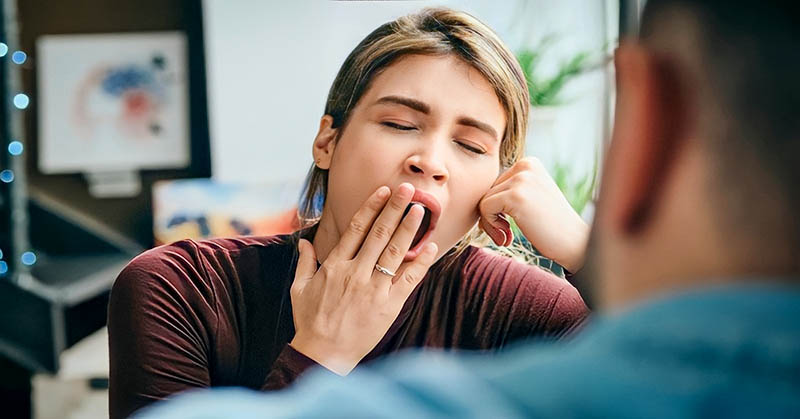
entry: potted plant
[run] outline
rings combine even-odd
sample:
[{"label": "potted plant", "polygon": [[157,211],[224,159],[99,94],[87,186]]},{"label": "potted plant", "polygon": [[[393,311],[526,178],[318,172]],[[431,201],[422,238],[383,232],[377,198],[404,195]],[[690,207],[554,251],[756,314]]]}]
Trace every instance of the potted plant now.
[{"label": "potted plant", "polygon": [[583,73],[597,66],[592,60],[592,53],[588,51],[581,51],[559,65],[554,74],[544,76],[540,69],[543,55],[555,41],[555,37],[551,35],[543,38],[535,48],[525,48],[517,52],[517,57],[527,81],[531,107],[529,118],[530,131],[529,136],[539,139],[553,139],[557,105],[562,104],[560,95],[566,84]]}]

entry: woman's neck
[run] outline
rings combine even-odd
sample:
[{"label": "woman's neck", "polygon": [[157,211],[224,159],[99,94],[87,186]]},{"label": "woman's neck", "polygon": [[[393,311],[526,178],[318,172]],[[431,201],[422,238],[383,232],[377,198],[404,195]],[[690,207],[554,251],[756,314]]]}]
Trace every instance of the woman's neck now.
[{"label": "woman's neck", "polygon": [[341,235],[336,226],[332,216],[327,216],[332,212],[323,210],[322,215],[312,242],[316,255],[317,259],[320,263],[324,262],[329,254],[338,243]]}]

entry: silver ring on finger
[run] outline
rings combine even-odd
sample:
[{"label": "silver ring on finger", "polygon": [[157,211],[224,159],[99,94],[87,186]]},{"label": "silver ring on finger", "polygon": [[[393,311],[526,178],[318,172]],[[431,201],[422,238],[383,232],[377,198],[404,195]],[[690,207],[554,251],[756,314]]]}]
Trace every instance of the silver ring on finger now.
[{"label": "silver ring on finger", "polygon": [[376,270],[381,273],[389,276],[392,277],[396,276],[396,273],[376,263],[375,266],[375,270]]}]

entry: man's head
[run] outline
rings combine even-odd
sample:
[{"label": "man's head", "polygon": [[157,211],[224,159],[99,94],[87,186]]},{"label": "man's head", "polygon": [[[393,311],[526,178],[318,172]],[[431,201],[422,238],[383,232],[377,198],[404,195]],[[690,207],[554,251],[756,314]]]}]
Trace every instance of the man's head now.
[{"label": "man's head", "polygon": [[645,7],[639,39],[622,43],[615,56],[618,92],[614,133],[605,168],[587,266],[601,307],[615,307],[665,292],[739,278],[796,275],[800,270],[800,220],[794,213],[800,204],[800,95],[800,51],[794,43],[800,38],[800,20],[789,2],[768,1],[760,2],[706,0],[650,0]]}]

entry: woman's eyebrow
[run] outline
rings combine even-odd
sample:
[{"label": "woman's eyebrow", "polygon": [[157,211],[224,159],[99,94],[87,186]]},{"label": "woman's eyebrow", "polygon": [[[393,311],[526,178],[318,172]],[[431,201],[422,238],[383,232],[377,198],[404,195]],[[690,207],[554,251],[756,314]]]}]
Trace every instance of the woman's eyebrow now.
[{"label": "woman's eyebrow", "polygon": [[[374,104],[395,104],[405,106],[428,116],[431,112],[431,107],[424,102],[407,97],[394,95],[390,95],[379,98]],[[494,139],[499,141],[498,135],[495,129],[490,125],[470,117],[462,116],[457,120],[457,124],[476,128],[487,133]]]},{"label": "woman's eyebrow", "polygon": [[491,136],[495,140],[499,141],[499,139],[496,130],[490,125],[486,123],[477,120],[473,118],[463,116],[458,119],[457,123],[460,125],[470,126],[478,129],[485,132]]},{"label": "woman's eyebrow", "polygon": [[391,95],[389,96],[385,96],[378,99],[374,104],[397,104],[405,106],[422,113],[427,115],[430,114],[430,106],[427,104],[418,100],[406,97],[400,96]]}]

